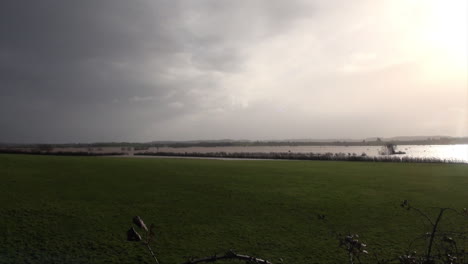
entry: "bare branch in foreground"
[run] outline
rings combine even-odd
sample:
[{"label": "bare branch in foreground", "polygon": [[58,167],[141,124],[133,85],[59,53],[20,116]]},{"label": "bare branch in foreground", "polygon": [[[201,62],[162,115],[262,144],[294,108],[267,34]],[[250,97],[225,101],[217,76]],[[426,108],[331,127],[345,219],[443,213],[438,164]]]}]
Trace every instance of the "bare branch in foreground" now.
[{"label": "bare branch in foreground", "polygon": [[257,263],[262,264],[272,264],[272,263],[266,260],[246,255],[244,255],[238,254],[231,250],[222,255],[218,256],[219,255],[216,255],[209,257],[197,259],[189,260],[181,264],[194,264],[206,262],[214,262],[219,260],[234,259],[243,260],[249,262]]}]

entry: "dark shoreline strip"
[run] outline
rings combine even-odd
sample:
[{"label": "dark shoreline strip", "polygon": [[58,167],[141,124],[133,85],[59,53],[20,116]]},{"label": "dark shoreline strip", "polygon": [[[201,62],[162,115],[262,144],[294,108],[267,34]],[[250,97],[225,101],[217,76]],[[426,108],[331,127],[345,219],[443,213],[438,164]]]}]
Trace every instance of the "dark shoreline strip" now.
[{"label": "dark shoreline strip", "polygon": [[34,151],[27,151],[7,150],[0,150],[0,154],[17,154],[36,155],[57,156],[121,156],[126,154],[124,153],[116,152],[102,153],[82,152],[54,152]]},{"label": "dark shoreline strip", "polygon": [[406,156],[402,157],[396,156],[373,156],[339,153],[327,153],[323,154],[313,153],[302,153],[280,152],[272,152],[268,153],[256,152],[236,152],[232,153],[224,152],[212,152],[208,153],[192,152],[179,153],[171,152],[146,152],[144,153],[135,153],[134,156],[155,156],[178,157],[192,157],[215,158],[221,158],[251,159],[296,160],[312,160],[335,161],[350,161],[373,162],[387,162],[410,163],[432,163],[455,164],[468,164],[468,163],[462,160],[433,158],[417,157],[410,157]]},{"label": "dark shoreline strip", "polygon": [[[319,153],[305,153],[283,152],[272,152],[268,153],[262,152],[211,152],[207,153],[195,152],[145,152],[141,153],[134,153],[134,156],[150,156],[173,157],[213,158],[230,159],[286,160],[309,160],[332,161],[349,161],[372,162],[416,163],[428,163],[451,164],[461,164],[468,165],[468,162],[462,160],[433,158],[427,157],[410,157],[406,156],[402,157],[395,155],[369,156],[362,154],[363,155],[340,153],[327,153],[323,154]],[[0,150],[0,154],[18,154],[35,155],[58,156],[124,156],[129,155],[126,153],[118,152],[104,153],[82,152],[54,152],[34,151]]]}]

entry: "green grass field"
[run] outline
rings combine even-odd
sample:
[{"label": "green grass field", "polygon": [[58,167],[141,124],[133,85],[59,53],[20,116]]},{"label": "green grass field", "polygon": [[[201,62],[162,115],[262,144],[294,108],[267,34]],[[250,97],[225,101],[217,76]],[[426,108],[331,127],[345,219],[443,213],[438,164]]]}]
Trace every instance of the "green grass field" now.
[{"label": "green grass field", "polygon": [[[148,224],[155,223],[157,239],[154,247],[162,264],[178,264],[190,257],[203,257],[233,249],[239,253],[251,254],[280,264],[280,257],[286,264],[341,263],[346,262],[346,254],[338,245],[334,232],[358,233],[368,245],[370,252],[388,256],[405,249],[411,239],[428,230],[416,215],[399,207],[400,200],[407,199],[420,209],[435,206],[459,208],[468,207],[468,165],[295,161],[261,161],[134,158],[72,157],[13,155],[0,155],[0,263],[151,263],[151,258],[141,245],[126,241],[126,232],[131,226],[131,218],[139,214]],[[456,217],[448,214],[442,226],[460,225]],[[326,214],[326,222],[317,218],[317,213]],[[434,217],[438,211],[427,209]]]}]

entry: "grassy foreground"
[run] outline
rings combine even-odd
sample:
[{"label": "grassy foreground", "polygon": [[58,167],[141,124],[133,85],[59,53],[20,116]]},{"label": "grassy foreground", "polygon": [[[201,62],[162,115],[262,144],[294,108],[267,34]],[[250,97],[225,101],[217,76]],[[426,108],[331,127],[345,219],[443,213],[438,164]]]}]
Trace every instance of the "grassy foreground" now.
[{"label": "grassy foreground", "polygon": [[[139,214],[146,222],[155,224],[157,240],[154,247],[162,264],[178,264],[190,257],[202,257],[232,249],[240,253],[250,254],[279,263],[281,257],[286,264],[319,263],[344,263],[347,255],[339,247],[333,232],[350,232],[359,234],[371,253],[376,252],[384,256],[395,254],[406,248],[411,239],[428,229],[421,222],[421,218],[399,207],[399,201],[407,199],[420,208],[435,206],[459,208],[467,207],[468,165],[295,161],[238,161],[176,159],[31,156],[23,155],[0,155],[0,263],[151,263],[151,258],[142,246],[126,241],[125,231],[131,226],[131,217]],[[448,214],[445,226],[457,224]],[[317,219],[316,214],[326,214],[326,222]],[[428,210],[434,217],[436,212]]]}]

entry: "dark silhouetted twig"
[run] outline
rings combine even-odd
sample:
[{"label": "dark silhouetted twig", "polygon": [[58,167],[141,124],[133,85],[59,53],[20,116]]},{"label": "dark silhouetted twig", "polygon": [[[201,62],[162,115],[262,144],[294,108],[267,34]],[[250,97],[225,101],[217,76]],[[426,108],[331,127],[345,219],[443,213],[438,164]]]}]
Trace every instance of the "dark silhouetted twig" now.
[{"label": "dark silhouetted twig", "polygon": [[225,260],[232,259],[243,260],[249,262],[257,263],[262,264],[272,264],[272,263],[266,260],[259,258],[251,256],[238,254],[231,250],[222,255],[214,255],[214,256],[197,259],[189,260],[181,264],[194,264],[206,262],[214,262],[220,260]]}]

